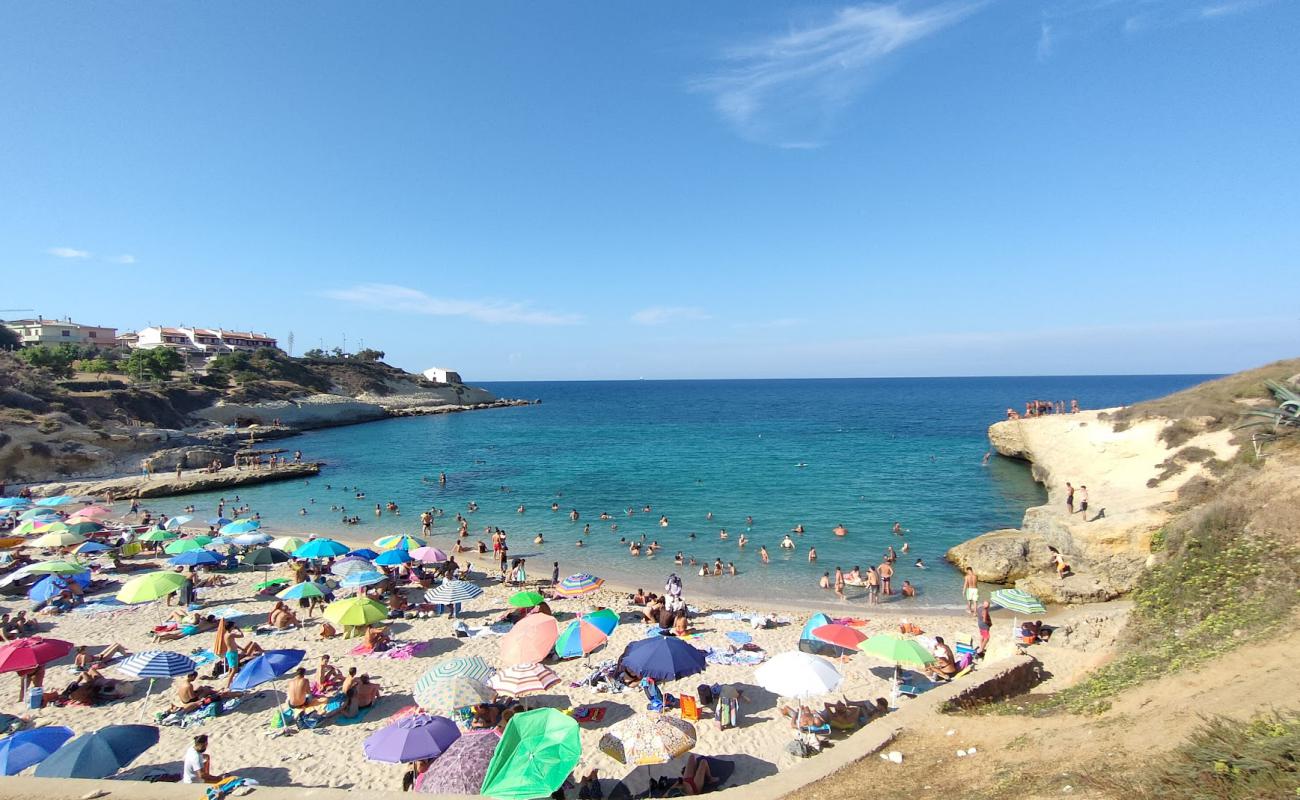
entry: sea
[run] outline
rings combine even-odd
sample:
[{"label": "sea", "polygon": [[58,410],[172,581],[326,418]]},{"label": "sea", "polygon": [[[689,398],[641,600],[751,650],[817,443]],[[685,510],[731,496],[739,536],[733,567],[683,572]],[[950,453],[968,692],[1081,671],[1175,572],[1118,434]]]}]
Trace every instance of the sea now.
[{"label": "sea", "polygon": [[[670,572],[685,578],[688,593],[805,606],[832,599],[818,584],[824,572],[879,563],[888,546],[910,545],[896,564],[896,586],[909,579],[918,589],[917,599],[899,602],[929,609],[960,607],[960,574],[943,560],[948,547],[991,530],[1018,526],[1026,508],[1046,501],[1024,462],[989,454],[987,427],[1029,400],[1076,401],[1085,409],[1112,407],[1165,395],[1217,376],[1207,375],[552,382],[483,383],[498,396],[541,401],[533,405],[398,419],[307,432],[277,444],[326,464],[318,478],[157,500],[150,506],[173,515],[192,502],[200,519],[213,517],[223,495],[228,509],[247,504],[272,535],[313,533],[359,544],[395,533],[420,534],[420,512],[440,508],[430,543],[449,551],[455,539],[457,512],[470,519],[470,542],[489,541],[491,525],[507,530],[511,557],[524,557],[532,575],[548,578],[557,560],[563,574],[588,571],[620,585],[659,589]],[[699,578],[690,561],[735,563],[737,576]],[[630,556],[628,542],[659,543],[656,555]],[[796,525],[804,526],[790,550],[779,546]],[[476,567],[489,568],[490,556],[467,555]],[[375,506],[396,503],[400,513],[375,514]],[[849,589],[848,603],[865,603],[862,590]],[[341,519],[354,514],[361,524],[343,525]],[[838,524],[849,530],[842,538],[831,533]]]}]

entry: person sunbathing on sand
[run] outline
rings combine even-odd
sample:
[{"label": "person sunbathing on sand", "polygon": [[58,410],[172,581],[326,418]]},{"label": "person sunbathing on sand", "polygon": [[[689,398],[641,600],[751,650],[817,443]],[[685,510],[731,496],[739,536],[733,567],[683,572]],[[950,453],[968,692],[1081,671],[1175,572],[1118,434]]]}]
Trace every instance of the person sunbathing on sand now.
[{"label": "person sunbathing on sand", "polygon": [[268,623],[273,629],[282,630],[301,624],[299,620],[283,601],[278,601],[268,615]]},{"label": "person sunbathing on sand", "polygon": [[103,666],[116,659],[130,654],[121,643],[115,643],[94,654],[89,654],[87,646],[83,645],[77,648],[74,664],[77,670],[84,671],[92,667]]}]

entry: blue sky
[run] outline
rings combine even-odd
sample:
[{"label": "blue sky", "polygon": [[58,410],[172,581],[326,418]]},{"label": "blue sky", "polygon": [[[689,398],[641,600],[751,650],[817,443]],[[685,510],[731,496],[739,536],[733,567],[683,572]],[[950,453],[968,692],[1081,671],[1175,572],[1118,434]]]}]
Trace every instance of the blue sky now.
[{"label": "blue sky", "polygon": [[0,305],[129,329],[149,324],[217,325],[295,337],[296,349],[365,343],[408,369],[450,365],[471,379],[865,376],[1229,371],[1300,353],[1300,223],[1300,3],[1293,0],[1058,0],[1052,3],[955,1],[857,5],[754,3],[8,3],[0,19]]}]

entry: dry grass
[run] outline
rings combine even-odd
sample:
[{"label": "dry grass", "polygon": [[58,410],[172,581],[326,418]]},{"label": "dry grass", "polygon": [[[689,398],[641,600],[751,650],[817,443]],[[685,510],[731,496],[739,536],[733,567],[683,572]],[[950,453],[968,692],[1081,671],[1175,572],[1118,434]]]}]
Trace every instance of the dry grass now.
[{"label": "dry grass", "polygon": [[[1277,362],[1203,383],[1168,396],[1136,404],[1119,410],[1107,416],[1118,432],[1136,421],[1152,417],[1161,417],[1178,421],[1190,421],[1203,420],[1205,430],[1219,430],[1234,424],[1251,402],[1271,404],[1272,395],[1264,385],[1265,380],[1285,381],[1300,373],[1300,357]],[[1172,446],[1183,443],[1177,440],[1182,434],[1181,430],[1167,431],[1162,432],[1162,438]]]}]

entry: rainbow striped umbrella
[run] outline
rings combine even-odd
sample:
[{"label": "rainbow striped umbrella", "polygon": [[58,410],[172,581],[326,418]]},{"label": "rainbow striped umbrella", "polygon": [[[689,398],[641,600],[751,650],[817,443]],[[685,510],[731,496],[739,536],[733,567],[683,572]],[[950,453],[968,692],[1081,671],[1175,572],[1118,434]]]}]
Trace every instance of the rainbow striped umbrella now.
[{"label": "rainbow striped umbrella", "polygon": [[589,622],[579,619],[571,622],[559,636],[555,644],[554,651],[559,658],[570,658],[587,655],[606,643],[608,639],[608,634]]},{"label": "rainbow striped umbrella", "polygon": [[379,538],[373,543],[381,550],[401,549],[408,550],[416,549],[426,545],[426,541],[417,537],[406,535],[392,535]]},{"label": "rainbow striped umbrella", "polygon": [[555,590],[556,594],[563,597],[578,597],[597,591],[604,585],[604,580],[586,573],[580,573],[563,578]]}]

